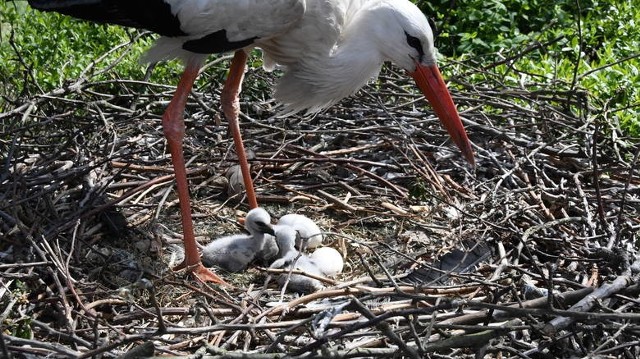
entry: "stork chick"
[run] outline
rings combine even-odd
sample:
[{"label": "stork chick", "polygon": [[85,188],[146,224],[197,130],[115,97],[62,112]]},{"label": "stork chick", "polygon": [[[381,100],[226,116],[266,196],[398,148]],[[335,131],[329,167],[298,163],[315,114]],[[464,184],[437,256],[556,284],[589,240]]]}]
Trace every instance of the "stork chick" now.
[{"label": "stork chick", "polygon": [[300,250],[303,251],[307,249],[313,249],[322,245],[324,238],[322,232],[316,223],[308,217],[301,214],[297,214],[288,214],[281,217],[278,221],[278,225],[284,225],[292,227],[298,232],[299,236],[295,242],[295,247]]},{"label": "stork chick", "polygon": [[[228,236],[217,239],[206,245],[202,251],[202,262],[207,266],[216,266],[224,270],[231,272],[238,272],[246,269],[251,262],[253,262],[259,252],[264,251],[268,235],[274,235],[273,227],[270,223],[271,219],[270,215],[262,208],[256,208],[248,212],[244,225],[248,233]],[[277,254],[277,249],[271,249],[276,251]]]},{"label": "stork chick", "polygon": [[[329,264],[331,260],[336,261],[336,257],[332,254],[330,259],[319,253],[315,259],[296,250],[294,246],[297,236],[297,232],[293,227],[282,225],[276,225],[274,230],[281,257],[274,262],[270,267],[272,268],[293,269],[302,271],[306,273],[318,276],[331,276],[337,274],[335,263],[330,265]],[[307,293],[314,292],[323,288],[322,283],[316,279],[298,274],[284,274],[279,276],[278,282],[282,287],[288,281],[287,288],[298,292]],[[342,258],[338,252],[334,250],[337,254],[339,258],[339,262],[342,263]],[[339,265],[341,271],[342,264]]]}]

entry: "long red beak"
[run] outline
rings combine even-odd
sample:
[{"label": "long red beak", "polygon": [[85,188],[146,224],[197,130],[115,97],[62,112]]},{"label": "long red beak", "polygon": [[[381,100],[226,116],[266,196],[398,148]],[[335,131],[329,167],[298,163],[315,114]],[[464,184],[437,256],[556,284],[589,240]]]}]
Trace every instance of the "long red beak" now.
[{"label": "long red beak", "polygon": [[458,147],[467,161],[475,167],[475,161],[473,151],[465,129],[462,123],[454,103],[437,66],[433,65],[426,66],[420,64],[416,64],[416,70],[410,74],[414,79],[418,86],[432,106],[436,114],[439,118],[443,126],[448,132],[453,141]]}]

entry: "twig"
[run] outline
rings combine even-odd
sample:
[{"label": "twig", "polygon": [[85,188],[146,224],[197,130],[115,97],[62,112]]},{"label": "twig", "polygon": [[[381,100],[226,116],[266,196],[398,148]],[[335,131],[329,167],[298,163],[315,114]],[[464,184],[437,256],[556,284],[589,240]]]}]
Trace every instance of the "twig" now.
[{"label": "twig", "polygon": [[[574,315],[588,311],[595,305],[597,301],[617,293],[632,283],[630,276],[620,276],[613,281],[613,282],[605,284],[598,288],[589,295],[571,307],[568,312],[570,312]],[[558,331],[562,330],[574,322],[574,317],[568,316],[560,316],[553,319],[546,324],[542,330],[545,333],[550,336],[555,336]],[[624,314],[620,316],[596,315],[596,313],[586,313],[585,318],[589,318],[608,317],[606,318],[619,317],[626,318],[630,320],[640,321],[640,315],[634,316],[632,320],[632,314]]]}]

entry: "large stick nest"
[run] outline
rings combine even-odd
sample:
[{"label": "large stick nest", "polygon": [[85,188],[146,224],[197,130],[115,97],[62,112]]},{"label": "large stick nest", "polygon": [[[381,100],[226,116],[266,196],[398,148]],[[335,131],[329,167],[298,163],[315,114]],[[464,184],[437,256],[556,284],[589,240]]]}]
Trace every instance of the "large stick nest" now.
[{"label": "large stick nest", "polygon": [[[312,217],[327,234],[329,244],[344,254],[347,269],[324,290],[311,295],[282,294],[265,269],[254,267],[244,274],[222,274],[235,288],[203,285],[187,275],[170,269],[180,257],[181,229],[170,160],[161,128],[161,116],[174,87],[137,81],[97,82],[84,77],[50,93],[24,98],[0,116],[2,128],[0,194],[2,353],[23,357],[115,357],[133,349],[145,355],[181,355],[198,352],[209,357],[315,357],[470,357],[488,355],[511,357],[640,356],[637,272],[637,231],[640,225],[638,145],[624,138],[616,124],[582,92],[534,84],[520,88],[504,87],[496,73],[467,64],[467,71],[451,79],[452,92],[476,149],[477,168],[466,164],[424,102],[400,74],[386,68],[379,81],[327,111],[312,117],[275,118],[274,102],[265,99],[274,78],[258,69],[249,70],[242,99],[242,127],[246,145],[254,154],[252,167],[260,203],[275,217],[295,212]],[[187,105],[185,148],[197,237],[201,243],[242,229],[236,221],[248,208],[233,190],[235,157],[218,104],[224,66],[210,66]],[[483,72],[486,82],[472,85],[463,80]]]}]

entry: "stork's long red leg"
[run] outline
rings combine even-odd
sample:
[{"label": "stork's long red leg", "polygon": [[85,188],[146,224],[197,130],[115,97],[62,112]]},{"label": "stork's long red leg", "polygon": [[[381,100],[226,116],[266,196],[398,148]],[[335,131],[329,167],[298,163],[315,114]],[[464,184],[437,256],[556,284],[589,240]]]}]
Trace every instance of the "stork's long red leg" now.
[{"label": "stork's long red leg", "polygon": [[240,94],[247,59],[247,55],[244,50],[236,51],[230,67],[228,76],[221,95],[221,102],[224,113],[229,125],[233,138],[243,179],[248,202],[251,209],[255,208],[258,206],[248,163],[242,139],[238,120],[239,114],[239,92]]},{"label": "stork's long red leg", "polygon": [[177,187],[183,230],[183,239],[185,251],[185,260],[174,269],[186,268],[202,281],[226,284],[222,279],[202,265],[198,248],[196,244],[191,213],[190,200],[183,150],[183,141],[185,129],[183,114],[187,99],[197,76],[201,65],[200,61],[195,61],[187,65],[178,85],[175,93],[163,116],[163,129],[171,155]]}]

